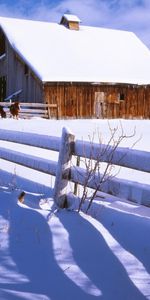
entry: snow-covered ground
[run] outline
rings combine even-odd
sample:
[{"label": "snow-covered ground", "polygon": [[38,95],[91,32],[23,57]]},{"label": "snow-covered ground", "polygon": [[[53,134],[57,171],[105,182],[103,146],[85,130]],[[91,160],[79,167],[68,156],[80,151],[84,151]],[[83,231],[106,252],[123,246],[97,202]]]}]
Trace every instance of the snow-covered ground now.
[{"label": "snow-covered ground", "polygon": [[[85,300],[91,299],[112,300],[129,300],[150,299],[150,242],[149,238],[150,224],[150,208],[136,204],[107,195],[96,200],[90,210],[88,215],[66,210],[57,210],[50,198],[46,201],[46,197],[50,196],[50,176],[46,175],[0,160],[0,299],[5,300],[29,299],[34,300],[74,300],[78,299]],[[23,120],[0,119],[0,129],[6,129],[60,136],[62,127],[68,126],[78,139],[88,140],[95,130],[99,130],[102,134],[104,143],[109,139],[110,133],[107,120],[62,120],[58,121],[37,119]],[[128,139],[122,146],[129,146],[140,137],[140,141],[135,145],[135,149],[150,151],[149,132],[150,121],[133,121],[123,120],[122,125],[125,133],[131,134],[136,126],[136,135],[132,140]],[[46,150],[41,150],[18,145],[1,141],[0,145],[13,149],[38,156],[49,157],[56,160],[56,154]],[[136,180],[140,182],[149,183],[150,176],[145,174],[139,175],[136,171]],[[135,179],[135,174],[126,169],[118,176]],[[26,193],[24,203],[18,202],[18,196],[23,189]],[[110,124],[112,128],[119,126],[119,120],[111,120]]]}]

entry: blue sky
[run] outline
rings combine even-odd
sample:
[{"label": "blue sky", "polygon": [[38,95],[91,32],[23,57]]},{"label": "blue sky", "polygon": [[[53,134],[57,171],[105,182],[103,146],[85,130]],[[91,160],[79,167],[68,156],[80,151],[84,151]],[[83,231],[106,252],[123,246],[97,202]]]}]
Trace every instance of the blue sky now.
[{"label": "blue sky", "polygon": [[89,25],[110,28],[127,30],[135,32],[142,41],[150,48],[150,0],[36,0],[19,0],[21,1],[13,0],[0,0],[0,15],[4,16],[35,19],[36,20],[42,20],[54,22],[59,22],[60,19],[63,13],[69,11],[70,13],[78,15],[81,20],[83,25]]}]

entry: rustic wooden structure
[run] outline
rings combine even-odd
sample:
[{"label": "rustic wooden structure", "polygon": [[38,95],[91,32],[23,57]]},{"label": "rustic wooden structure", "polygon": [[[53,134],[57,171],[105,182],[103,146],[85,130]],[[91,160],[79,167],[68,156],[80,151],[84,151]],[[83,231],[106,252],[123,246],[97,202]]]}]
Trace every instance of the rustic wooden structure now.
[{"label": "rustic wooden structure", "polygon": [[[70,81],[53,81],[55,82],[42,81],[27,62],[23,58],[12,46],[2,28],[0,28],[0,101],[4,101],[5,98],[10,98],[10,95],[14,95],[15,100],[19,100],[21,102],[47,103],[58,107],[58,110],[54,108],[49,116],[59,118],[139,118],[150,118],[150,88],[149,84],[144,85],[122,83],[112,82],[114,83],[92,82],[84,82],[78,81],[74,82]],[[61,26],[65,25],[68,29],[72,29],[72,31],[79,30],[79,21],[76,17],[72,22],[70,18],[63,17],[61,21]]]},{"label": "rustic wooden structure", "polygon": [[65,26],[69,29],[74,30],[79,30],[79,25],[80,21],[78,17],[70,15],[65,14],[62,18],[60,22],[60,24],[64,25]]},{"label": "rustic wooden structure", "polygon": [[110,85],[104,84],[106,85],[83,83],[73,83],[63,84],[58,83],[56,84],[47,84],[44,89],[45,97],[48,103],[54,103],[58,105],[59,109],[59,118],[65,117],[66,118],[122,118],[150,118],[150,86],[144,86],[121,84]]}]

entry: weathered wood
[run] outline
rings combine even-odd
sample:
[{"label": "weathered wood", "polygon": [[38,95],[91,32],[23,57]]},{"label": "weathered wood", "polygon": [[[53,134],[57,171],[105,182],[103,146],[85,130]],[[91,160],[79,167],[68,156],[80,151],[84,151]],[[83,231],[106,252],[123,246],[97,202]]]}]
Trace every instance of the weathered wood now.
[{"label": "weathered wood", "polygon": [[27,113],[28,114],[24,113],[20,113],[19,116],[20,119],[26,119],[35,118],[35,117],[48,119],[48,118],[47,114],[42,114],[38,113],[40,114],[36,113],[32,114],[31,112],[31,114]]},{"label": "weathered wood", "polygon": [[46,109],[42,109],[36,108],[37,109],[33,108],[21,108],[20,112],[19,113],[19,114],[23,113],[27,113],[32,114],[30,113],[34,114],[38,113],[39,114],[46,114],[47,116],[47,110]]},{"label": "weathered wood", "polygon": [[[24,101],[31,102],[29,101],[35,102],[39,102],[43,101],[43,85],[42,83],[33,72],[30,67],[26,65],[26,64],[18,53],[16,53],[10,44],[7,38],[4,33],[5,38],[4,41],[5,46],[6,56],[3,62],[0,62],[0,70],[1,68],[1,63],[6,67],[4,68],[3,69],[3,76],[6,76],[7,80],[6,87],[6,97],[8,97],[13,93],[22,88],[22,92],[16,99],[20,101],[20,102]],[[28,68],[28,72],[26,72],[26,67]],[[3,31],[1,30],[0,30],[1,33]],[[14,72],[15,69],[15,74]]]},{"label": "weathered wood", "polygon": [[[74,188],[74,194],[77,195],[78,185],[77,181],[76,183],[75,181]],[[80,156],[77,156],[76,165],[76,167],[79,167],[80,165]]]},{"label": "weathered wood", "polygon": [[[58,109],[57,104],[53,104],[35,103],[20,103],[20,107],[21,109],[19,113],[19,117],[25,117],[23,118],[29,117],[36,116],[48,118],[51,118],[51,110],[55,110],[58,111]],[[10,115],[9,107],[10,107],[12,103],[10,102],[1,102],[0,105],[4,107],[7,114],[8,115]],[[56,113],[56,117],[58,118],[58,113]]]},{"label": "weathered wood", "polygon": [[75,30],[79,30],[79,23],[77,22],[69,22],[68,27],[70,28],[68,29]]},{"label": "weathered wood", "polygon": [[70,163],[73,151],[74,145],[74,140],[75,136],[65,128],[63,128],[62,133],[61,144],[59,154],[58,163],[57,167],[55,183],[54,190],[54,200],[57,205],[62,208],[64,207],[67,200],[67,190],[70,173]]},{"label": "weathered wood", "polygon": [[[101,114],[96,118],[150,118],[150,87],[146,87],[136,85],[118,84],[113,85],[109,84],[99,85],[97,84],[93,85],[90,83],[54,83],[49,84],[47,83],[44,87],[44,97],[48,103],[57,103],[59,110],[59,118],[95,118],[95,101],[96,93],[104,93],[104,101],[102,105],[102,109]],[[119,95],[124,95],[121,99]]]},{"label": "weathered wood", "polygon": [[79,30],[79,21],[76,21],[68,20],[63,16],[61,20],[60,24],[62,24],[68,28],[72,30]]},{"label": "weathered wood", "polygon": [[[21,102],[20,105],[22,107],[29,107],[44,108],[57,108],[57,104],[51,104],[41,103]],[[7,107],[8,105],[8,107],[13,103],[4,101],[2,102],[0,102],[0,105],[5,106]]]}]

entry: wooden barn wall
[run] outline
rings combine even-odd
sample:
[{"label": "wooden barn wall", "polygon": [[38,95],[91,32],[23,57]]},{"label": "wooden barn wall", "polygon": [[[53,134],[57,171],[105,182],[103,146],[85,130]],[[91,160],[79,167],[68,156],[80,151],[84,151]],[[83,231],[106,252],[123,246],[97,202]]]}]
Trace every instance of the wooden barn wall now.
[{"label": "wooden barn wall", "polygon": [[0,77],[5,76],[6,72],[6,60],[3,58],[4,59],[0,60]]},{"label": "wooden barn wall", "polygon": [[[102,118],[150,118],[150,87],[126,85],[103,85],[81,84],[58,83],[56,84],[46,84],[44,88],[44,98],[45,102],[58,104],[59,109],[58,114],[59,118],[95,118],[93,117]],[[99,109],[97,114],[96,105],[99,105]]]},{"label": "wooden barn wall", "polygon": [[42,98],[42,91],[43,91],[42,87],[42,83],[36,78],[32,72],[21,60],[19,56],[15,53],[11,47],[7,43],[7,94],[8,96],[13,93],[21,89],[22,89],[22,93],[20,94],[19,99],[22,102],[41,102]]},{"label": "wooden barn wall", "polygon": [[2,76],[6,76],[6,97],[7,97],[12,94],[21,89],[22,89],[22,93],[19,95],[18,100],[22,102],[42,102],[43,98],[43,87],[42,82],[36,78],[36,77],[32,71],[21,59],[14,51],[7,40],[8,39],[5,39],[6,57],[0,63],[0,77]]}]

